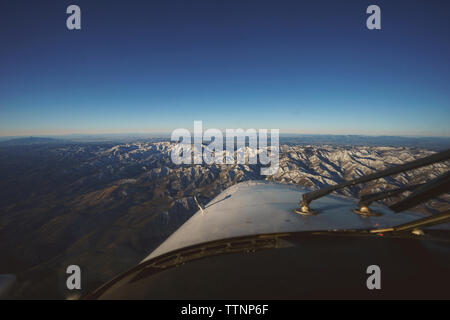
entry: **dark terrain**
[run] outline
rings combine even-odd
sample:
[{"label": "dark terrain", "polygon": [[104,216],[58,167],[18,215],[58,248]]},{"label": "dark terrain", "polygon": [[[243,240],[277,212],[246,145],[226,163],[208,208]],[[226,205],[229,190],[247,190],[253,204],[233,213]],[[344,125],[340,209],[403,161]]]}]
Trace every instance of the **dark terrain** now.
[{"label": "dark terrain", "polygon": [[[79,265],[83,273],[82,292],[88,292],[140,261],[198,210],[192,195],[205,204],[227,187],[244,180],[263,179],[303,185],[315,189],[429,155],[442,147],[440,140],[430,148],[409,148],[394,146],[350,146],[342,143],[311,145],[293,138],[286,139],[281,147],[279,174],[270,177],[260,176],[259,165],[214,165],[176,166],[170,160],[171,143],[151,140],[129,143],[64,141],[33,138],[0,143],[0,255],[0,273],[14,273],[18,278],[11,298],[68,298],[68,292],[65,288],[65,268],[71,264]],[[387,189],[408,183],[425,181],[449,170],[449,163],[442,163],[391,178],[382,179],[362,186],[343,191],[344,195],[355,197],[359,194]],[[447,195],[414,210],[428,214],[450,207]]]}]

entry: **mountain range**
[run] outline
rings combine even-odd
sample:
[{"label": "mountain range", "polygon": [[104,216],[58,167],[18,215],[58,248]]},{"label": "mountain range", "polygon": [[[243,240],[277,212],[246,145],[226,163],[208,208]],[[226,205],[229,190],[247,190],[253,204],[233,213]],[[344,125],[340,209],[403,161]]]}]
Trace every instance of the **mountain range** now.
[{"label": "mountain range", "polygon": [[[291,142],[280,145],[280,169],[274,176],[260,176],[260,165],[174,165],[169,155],[175,144],[167,141],[138,141],[126,143],[84,143],[46,142],[0,145],[0,188],[0,251],[3,257],[0,261],[0,273],[15,273],[19,279],[11,298],[63,298],[69,296],[65,286],[65,268],[71,264],[78,264],[83,271],[83,292],[89,291],[139,262],[198,210],[194,196],[204,205],[223,190],[239,182],[249,180],[265,180],[301,185],[314,189],[337,183],[430,155],[436,151],[423,148],[384,146],[312,145]],[[343,190],[340,194],[354,198],[366,193],[427,181],[449,170],[449,162],[434,165]],[[450,195],[445,195],[413,209],[424,214],[433,213],[450,207]],[[386,205],[396,199],[386,199]]]}]

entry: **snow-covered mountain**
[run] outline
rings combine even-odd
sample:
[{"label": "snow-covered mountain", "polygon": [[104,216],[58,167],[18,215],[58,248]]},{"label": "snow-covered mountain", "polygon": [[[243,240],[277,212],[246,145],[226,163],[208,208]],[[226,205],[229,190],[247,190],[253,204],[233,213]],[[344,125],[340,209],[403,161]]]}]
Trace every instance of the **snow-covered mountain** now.
[{"label": "snow-covered mountain", "polygon": [[[240,181],[256,179],[261,179],[306,186],[313,189],[355,178],[430,155],[434,151],[396,147],[354,147],[332,146],[303,146],[281,145],[280,150],[279,171],[271,176],[260,175],[260,165],[243,164],[227,165],[178,165],[171,163],[170,154],[175,145],[169,142],[147,143],[140,142],[87,151],[85,147],[73,146],[54,150],[54,152],[64,154],[68,157],[76,157],[85,152],[89,154],[79,165],[66,170],[66,174],[77,172],[94,172],[83,176],[73,184],[84,185],[103,181],[115,189],[114,194],[118,197],[126,197],[139,191],[140,186],[152,184],[153,188],[147,188],[146,193],[151,192],[153,198],[163,198],[172,201],[185,197],[196,195],[207,201],[224,189]],[[351,197],[356,197],[360,194],[379,191],[411,183],[425,182],[449,170],[449,163],[441,163],[395,176],[381,179],[355,188],[342,190],[342,193]],[[258,153],[246,147],[246,154]]]}]

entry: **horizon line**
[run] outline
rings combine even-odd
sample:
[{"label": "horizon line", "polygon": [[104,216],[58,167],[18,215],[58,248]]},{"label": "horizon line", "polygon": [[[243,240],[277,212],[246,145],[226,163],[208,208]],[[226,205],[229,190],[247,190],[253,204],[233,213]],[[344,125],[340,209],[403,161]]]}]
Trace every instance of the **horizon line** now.
[{"label": "horizon line", "polygon": [[[47,138],[58,137],[81,136],[87,137],[88,136],[158,136],[166,136],[170,137],[172,132],[158,132],[121,132],[91,133],[67,133],[55,134],[57,133],[49,134],[28,134],[8,135],[4,135],[0,134],[0,139],[15,138]],[[372,137],[389,137],[412,138],[445,138],[450,139],[450,135],[447,136],[443,135],[431,135],[409,134],[403,134],[387,133],[383,134],[358,133],[328,133],[294,132],[280,132],[280,136],[298,135],[311,136],[349,136]]]}]

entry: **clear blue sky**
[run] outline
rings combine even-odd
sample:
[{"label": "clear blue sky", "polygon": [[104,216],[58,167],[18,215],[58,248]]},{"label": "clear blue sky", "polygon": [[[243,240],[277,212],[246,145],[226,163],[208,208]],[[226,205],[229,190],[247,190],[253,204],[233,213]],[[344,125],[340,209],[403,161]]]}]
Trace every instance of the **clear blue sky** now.
[{"label": "clear blue sky", "polygon": [[[206,128],[278,128],[285,133],[312,133],[422,135],[450,136],[450,2],[445,0],[371,1],[358,0],[302,1],[191,0],[175,1],[98,0],[44,1],[1,0],[0,5],[0,136],[79,133],[166,132],[178,127],[193,128],[193,120],[203,120]],[[369,4],[378,4],[382,11],[382,30],[370,31],[365,28],[366,9]],[[77,3],[82,9],[82,31],[69,31],[66,27],[66,7]]]}]

